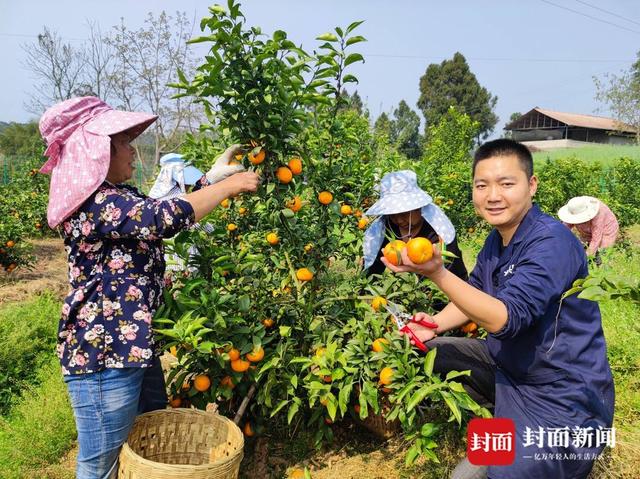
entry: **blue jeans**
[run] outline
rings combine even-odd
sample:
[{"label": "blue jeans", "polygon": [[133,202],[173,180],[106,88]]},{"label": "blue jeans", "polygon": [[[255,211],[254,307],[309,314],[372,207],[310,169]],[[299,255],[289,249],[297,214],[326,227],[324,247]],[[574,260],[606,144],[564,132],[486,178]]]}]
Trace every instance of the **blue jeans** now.
[{"label": "blue jeans", "polygon": [[138,414],[167,407],[167,398],[164,379],[159,359],[149,368],[129,368],[117,369],[113,368],[94,373],[64,376],[74,413],[78,435],[79,453],[78,451],[76,474],[77,479],[107,479],[116,477],[119,453]]}]

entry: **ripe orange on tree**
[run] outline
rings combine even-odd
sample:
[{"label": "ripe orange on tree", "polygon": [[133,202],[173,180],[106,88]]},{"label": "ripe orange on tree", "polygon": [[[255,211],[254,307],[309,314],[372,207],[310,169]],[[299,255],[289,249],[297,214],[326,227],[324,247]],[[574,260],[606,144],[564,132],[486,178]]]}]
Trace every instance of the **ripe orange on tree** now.
[{"label": "ripe orange on tree", "polygon": [[393,369],[389,367],[384,367],[381,371],[379,375],[379,384],[383,385],[387,385],[391,384],[394,373]]},{"label": "ripe orange on tree", "polygon": [[301,159],[297,157],[296,157],[294,158],[293,158],[289,161],[288,166],[291,171],[294,175],[297,175],[302,173],[303,167]]},{"label": "ripe orange on tree", "polygon": [[326,191],[321,191],[318,196],[318,200],[321,204],[326,205],[330,204],[333,200],[333,196],[330,192]]},{"label": "ripe orange on tree", "polygon": [[232,377],[227,375],[220,381],[220,386],[227,389],[233,389],[235,386],[235,384]]},{"label": "ripe orange on tree", "polygon": [[233,223],[229,223],[227,226],[227,230],[231,232],[235,231],[237,229],[237,225]]},{"label": "ripe orange on tree", "polygon": [[387,261],[392,264],[397,266],[401,264],[401,254],[402,250],[406,247],[406,243],[401,240],[393,240],[387,244],[383,250],[383,254]]},{"label": "ripe orange on tree", "polygon": [[266,155],[265,149],[261,149],[259,152],[254,155],[253,153],[249,153],[248,158],[249,156],[249,161],[254,165],[258,165],[262,163],[265,159]]},{"label": "ripe orange on tree", "polygon": [[305,474],[304,470],[300,469],[295,469],[289,474],[288,478],[291,479],[305,479]]},{"label": "ripe orange on tree", "polygon": [[204,392],[208,390],[209,389],[211,385],[211,381],[209,377],[207,375],[201,374],[202,375],[197,375],[194,380],[194,386],[196,390],[200,392]]},{"label": "ripe orange on tree", "polygon": [[243,428],[243,432],[246,437],[253,437],[255,433],[254,432],[251,426],[250,422],[246,422]]},{"label": "ripe orange on tree", "polygon": [[182,403],[182,399],[179,397],[173,397],[169,402],[170,406],[173,408],[178,408],[180,407]]},{"label": "ripe orange on tree", "polygon": [[266,239],[269,244],[272,245],[276,245],[279,243],[279,239],[277,234],[272,232],[266,235]]},{"label": "ripe orange on tree", "polygon": [[433,247],[431,241],[423,237],[418,237],[410,239],[406,246],[407,254],[413,263],[417,264],[421,264],[425,263],[431,259],[433,255]]},{"label": "ripe orange on tree", "polygon": [[358,227],[360,230],[364,230],[367,227],[368,223],[368,219],[366,218],[360,218],[358,222]]},{"label": "ripe orange on tree", "polygon": [[237,359],[232,361],[231,362],[231,367],[234,372],[246,372],[249,368],[251,364],[250,362],[242,359]]},{"label": "ripe orange on tree", "polygon": [[384,349],[384,344],[389,344],[388,340],[384,338],[377,338],[372,344],[372,348],[374,352],[382,352]]},{"label": "ripe orange on tree", "polygon": [[477,324],[472,321],[468,322],[459,328],[465,333],[471,333],[475,332],[478,328]]},{"label": "ripe orange on tree", "polygon": [[6,242],[6,246],[9,248],[11,248],[15,246],[15,241],[11,240],[10,240]]},{"label": "ripe orange on tree", "polygon": [[292,181],[293,175],[292,171],[287,167],[286,166],[282,166],[277,169],[276,174],[276,175],[278,179],[281,183],[286,184],[290,183]]},{"label": "ripe orange on tree", "polygon": [[313,244],[309,243],[304,246],[304,251],[306,252],[310,251],[313,247]]},{"label": "ripe orange on tree", "polygon": [[286,207],[290,209],[294,212],[298,212],[302,207],[302,202],[299,196],[295,196],[294,198],[286,202]]},{"label": "ripe orange on tree", "polygon": [[222,206],[224,208],[229,208],[230,204],[230,203],[228,199],[225,199],[220,202],[220,206]]},{"label": "ripe orange on tree", "polygon": [[238,349],[232,348],[231,348],[228,353],[230,361],[234,361],[239,359],[240,357],[240,353]]},{"label": "ripe orange on tree", "polygon": [[387,300],[381,296],[377,296],[373,298],[371,305],[373,309],[377,312],[381,310],[387,304]]},{"label": "ripe orange on tree", "polygon": [[351,215],[352,213],[352,209],[350,205],[345,205],[347,204],[343,205],[342,204],[340,211],[342,215]]},{"label": "ripe orange on tree", "polygon": [[301,281],[309,281],[313,279],[314,275],[308,268],[301,268],[297,270],[296,275],[297,279]]},{"label": "ripe orange on tree", "polygon": [[240,207],[238,211],[239,214],[242,215],[246,214],[247,212],[247,208],[243,207]]},{"label": "ripe orange on tree", "polygon": [[246,354],[245,356],[248,361],[254,363],[260,362],[264,357],[264,349],[261,347],[257,347],[259,348],[254,348],[251,352]]},{"label": "ripe orange on tree", "polygon": [[262,323],[266,328],[270,328],[273,327],[274,323],[275,323],[273,319],[271,318],[265,318],[262,322]]},{"label": "ripe orange on tree", "polygon": [[326,383],[331,383],[332,381],[332,376],[330,375],[327,375],[323,376],[323,381]]}]

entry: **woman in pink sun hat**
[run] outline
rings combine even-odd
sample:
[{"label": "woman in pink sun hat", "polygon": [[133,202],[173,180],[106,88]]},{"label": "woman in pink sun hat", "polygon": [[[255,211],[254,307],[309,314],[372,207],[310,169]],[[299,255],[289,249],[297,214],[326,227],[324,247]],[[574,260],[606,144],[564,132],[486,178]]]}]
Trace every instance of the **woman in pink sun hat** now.
[{"label": "woman in pink sun hat", "polygon": [[48,221],[51,228],[60,227],[68,254],[70,291],[64,302],[59,328],[57,350],[74,412],[78,434],[77,479],[116,477],[118,455],[137,414],[166,407],[167,400],[162,373],[155,349],[151,323],[153,315],[161,301],[165,266],[162,239],[170,237],[204,217],[225,198],[256,190],[261,179],[254,172],[238,172],[237,168],[228,165],[233,153],[225,152],[224,174],[216,175],[217,183],[199,185],[199,189],[182,197],[161,201],[147,197],[133,187],[124,184],[133,174],[134,150],[130,143],[158,118],[153,115],[115,110],[97,97],[82,97],[63,101],[45,112],[40,121],[40,131],[47,144],[48,160],[40,171],[51,174]]}]

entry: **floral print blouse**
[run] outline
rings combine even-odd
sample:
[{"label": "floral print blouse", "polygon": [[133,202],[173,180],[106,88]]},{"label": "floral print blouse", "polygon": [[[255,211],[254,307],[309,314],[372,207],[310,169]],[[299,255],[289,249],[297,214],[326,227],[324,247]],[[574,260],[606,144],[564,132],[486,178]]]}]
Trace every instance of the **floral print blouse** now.
[{"label": "floral print blouse", "polygon": [[133,187],[126,185],[114,185],[106,181],[61,225],[68,256],[70,291],[64,302],[58,335],[57,353],[65,375],[96,372],[106,368],[149,367],[154,360],[154,340],[151,325],[152,317],[162,298],[165,265],[162,238],[169,238],[194,223],[194,213],[190,203],[179,198],[163,201],[148,198]]}]

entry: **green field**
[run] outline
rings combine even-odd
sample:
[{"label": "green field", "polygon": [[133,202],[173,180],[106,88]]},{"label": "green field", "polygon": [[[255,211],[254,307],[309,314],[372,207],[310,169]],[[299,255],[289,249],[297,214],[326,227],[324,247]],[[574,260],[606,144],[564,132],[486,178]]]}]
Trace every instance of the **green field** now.
[{"label": "green field", "polygon": [[566,148],[548,152],[537,152],[533,154],[535,163],[539,164],[547,159],[555,160],[560,158],[575,157],[588,163],[599,162],[604,165],[608,165],[619,158],[624,157],[640,160],[640,146],[634,145],[629,146],[625,145],[599,145],[595,146],[589,146],[581,148]]}]

